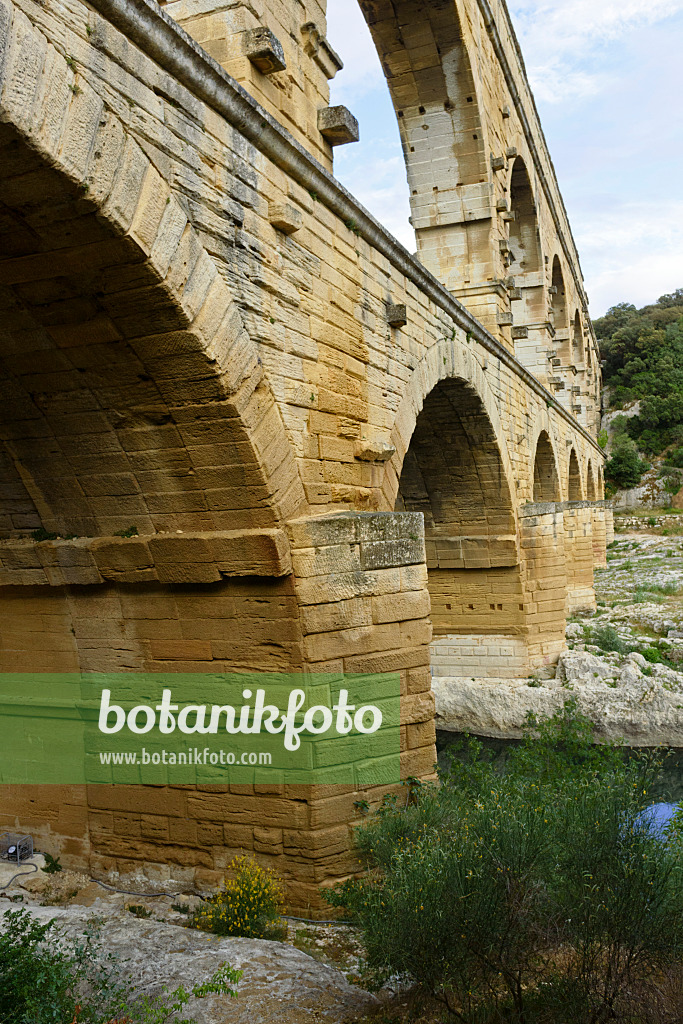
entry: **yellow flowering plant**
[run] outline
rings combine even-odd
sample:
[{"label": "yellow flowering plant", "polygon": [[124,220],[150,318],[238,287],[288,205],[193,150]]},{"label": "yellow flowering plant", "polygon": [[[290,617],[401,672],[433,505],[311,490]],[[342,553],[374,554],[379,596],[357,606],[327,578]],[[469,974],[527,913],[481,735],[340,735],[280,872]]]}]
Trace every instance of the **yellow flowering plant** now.
[{"label": "yellow flowering plant", "polygon": [[216,934],[271,939],[282,939],[286,933],[286,927],[280,919],[284,904],[284,892],[282,882],[274,872],[258,865],[254,859],[245,854],[234,859],[227,868],[231,876],[217,893],[207,899],[193,912],[189,923],[190,927]]}]

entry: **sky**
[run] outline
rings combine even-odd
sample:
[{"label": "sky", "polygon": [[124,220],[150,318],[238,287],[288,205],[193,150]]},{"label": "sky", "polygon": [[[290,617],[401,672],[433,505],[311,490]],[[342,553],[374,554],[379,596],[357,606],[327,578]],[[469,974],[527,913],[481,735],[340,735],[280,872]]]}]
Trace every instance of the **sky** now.
[{"label": "sky", "polygon": [[[579,252],[592,316],[597,317],[619,301],[641,306],[683,285],[683,0],[507,0]],[[335,149],[335,176],[412,252],[416,246],[409,220],[408,192],[396,120],[378,59],[356,0],[328,0],[328,39],[346,65],[331,83],[332,103],[346,104],[360,121],[361,142]]]}]

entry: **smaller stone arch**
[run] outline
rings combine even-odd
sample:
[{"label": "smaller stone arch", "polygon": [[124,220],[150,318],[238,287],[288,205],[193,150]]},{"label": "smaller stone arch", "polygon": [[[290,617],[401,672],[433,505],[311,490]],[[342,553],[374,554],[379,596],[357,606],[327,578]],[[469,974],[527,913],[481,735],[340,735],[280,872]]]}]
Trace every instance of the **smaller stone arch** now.
[{"label": "smaller stone arch", "polygon": [[521,157],[517,157],[513,164],[510,181],[510,205],[514,218],[510,223],[509,243],[510,247],[511,273],[515,275],[520,274],[537,273],[541,268],[542,262],[538,228],[536,205],[530,179],[524,161]]},{"label": "smaller stone arch", "polygon": [[550,309],[552,322],[556,331],[566,330],[568,325],[567,312],[567,302],[564,278],[559,258],[556,254],[553,260],[551,285],[550,294]]},{"label": "smaller stone arch", "polygon": [[587,500],[592,501],[596,500],[596,492],[595,479],[592,461],[589,459],[587,467],[586,482],[586,488]]},{"label": "smaller stone arch", "polygon": [[583,500],[580,468],[576,451],[573,447],[570,454],[568,478],[568,499],[570,502]]},{"label": "smaller stone arch", "polygon": [[579,364],[583,364],[585,356],[583,333],[580,311],[577,309],[574,316],[571,327],[571,360],[573,365]]},{"label": "smaller stone arch", "polygon": [[540,434],[537,442],[533,470],[533,502],[557,502],[561,500],[559,477],[555,455],[551,441],[547,431],[543,430]]}]

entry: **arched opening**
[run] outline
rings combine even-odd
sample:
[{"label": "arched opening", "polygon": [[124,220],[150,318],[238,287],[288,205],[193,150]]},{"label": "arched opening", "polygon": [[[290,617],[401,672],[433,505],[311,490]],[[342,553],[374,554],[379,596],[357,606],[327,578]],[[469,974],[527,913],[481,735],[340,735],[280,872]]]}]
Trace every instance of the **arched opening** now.
[{"label": "arched opening", "polygon": [[516,276],[535,273],[541,269],[541,256],[535,200],[526,167],[521,157],[517,157],[513,165],[510,188],[510,204],[514,218],[510,223],[510,237],[511,264],[510,273]]},{"label": "arched opening", "polygon": [[564,280],[559,257],[555,256],[553,260],[550,309],[552,322],[556,332],[566,330],[567,326],[567,311],[566,296]]},{"label": "arched opening", "polygon": [[604,500],[604,483],[603,470],[601,466],[598,475],[598,492],[596,496],[598,500]]},{"label": "arched opening", "polygon": [[576,366],[584,363],[584,343],[582,325],[580,313],[577,309],[572,323],[571,346],[571,350],[572,364]]},{"label": "arched opening", "polygon": [[[178,254],[161,270],[134,240],[104,218],[91,194],[99,189],[95,180],[87,193],[57,168],[48,166],[11,128],[4,128],[0,164],[0,249],[4,259],[0,306],[2,310],[0,436],[3,485],[0,495],[0,529],[5,536],[38,526],[61,535],[105,536],[134,528],[140,534],[175,531],[224,530],[274,526],[278,521],[272,488],[240,414],[228,404],[241,383],[261,379],[259,364],[229,320],[236,311],[222,295],[228,292],[183,213],[160,181],[149,183],[149,219],[176,216]],[[267,417],[278,416],[269,390],[263,383],[252,390],[248,401]]]},{"label": "arched opening", "polygon": [[549,342],[545,276],[542,270],[542,260],[536,206],[530,179],[523,158],[517,157],[513,164],[510,181],[510,205],[513,219],[509,223],[509,251],[507,257],[509,280],[518,290],[518,298],[513,305],[515,352],[518,359],[540,379],[547,383],[548,366],[547,353]]},{"label": "arched opening", "polygon": [[581,477],[578,459],[575,451],[573,448],[570,455],[568,481],[568,499],[570,502],[575,501],[581,501],[583,497],[582,492]]},{"label": "arched opening", "polygon": [[596,492],[594,472],[592,462],[590,459],[587,466],[587,475],[586,486],[587,500],[592,501],[596,499]]},{"label": "arched opening", "polygon": [[410,193],[411,214],[420,260],[447,287],[458,294],[467,305],[469,287],[479,287],[494,275],[490,242],[491,225],[490,172],[485,135],[470,55],[464,40],[456,3],[416,0],[359,0],[381,62],[398,122]]},{"label": "arched opening", "polygon": [[[516,659],[522,656],[517,649],[523,598],[520,579],[513,505],[496,435],[482,402],[474,389],[463,381],[448,379],[437,385],[424,402],[401,471],[396,507],[398,511],[419,511],[424,514],[429,590],[431,599],[433,628],[432,667],[436,676],[473,675],[471,645],[481,648],[476,661],[479,675],[515,675]],[[485,636],[498,638],[482,646],[479,639]]]},{"label": "arched opening", "polygon": [[534,463],[534,473],[533,498],[534,502],[556,502],[561,500],[559,480],[554,452],[548,435],[546,431],[542,431],[538,439]]}]

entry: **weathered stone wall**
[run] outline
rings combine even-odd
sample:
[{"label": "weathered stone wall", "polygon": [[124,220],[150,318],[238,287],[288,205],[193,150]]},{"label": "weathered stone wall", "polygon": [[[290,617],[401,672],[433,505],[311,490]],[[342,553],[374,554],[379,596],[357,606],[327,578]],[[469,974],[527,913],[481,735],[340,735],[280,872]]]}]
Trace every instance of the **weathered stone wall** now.
[{"label": "weathered stone wall", "polygon": [[[3,642],[0,671],[30,672],[246,672],[250,671],[352,673],[398,672],[401,678],[401,776],[430,777],[435,761],[433,707],[429,666],[430,621],[421,516],[347,513],[290,522],[292,571],[284,577],[235,577],[219,583],[60,585],[5,587],[0,590]],[[64,863],[107,877],[144,875],[153,880],[215,887],[231,858],[241,850],[253,851],[285,877],[291,905],[315,913],[320,905],[318,888],[356,870],[357,862],[351,850],[351,830],[358,816],[353,803],[361,797],[374,806],[391,787],[368,787],[359,761],[355,784],[311,787],[274,784],[215,786],[138,786],[8,787],[0,800],[0,827],[29,829],[40,844],[63,855]],[[56,541],[21,545],[24,551],[55,549]]]},{"label": "weathered stone wall", "polygon": [[[1,332],[4,382],[0,406],[2,671],[323,669],[334,672],[401,671],[403,774],[429,778],[434,760],[433,702],[430,687],[431,598],[435,623],[434,664],[446,656],[451,675],[468,674],[475,648],[488,675],[510,657],[519,675],[554,661],[563,643],[565,609],[590,596],[589,536],[594,558],[604,558],[601,453],[590,432],[544,385],[537,355],[515,359],[509,325],[497,315],[513,300],[538,317],[545,301],[563,316],[546,261],[555,227],[570,320],[581,289],[578,267],[558,203],[541,135],[501,8],[496,15],[521,98],[515,110],[530,123],[522,132],[537,212],[532,211],[523,176],[515,178],[520,218],[497,206],[506,189],[489,157],[509,136],[476,147],[462,197],[485,196],[490,215],[443,222],[445,263],[431,260],[430,225],[415,221],[425,271],[327,173],[332,153],[318,122],[332,65],[321,9],[309,4],[301,32],[289,7],[270,4],[216,8],[183,0],[168,6],[257,97],[259,105],[156,5],[118,0],[0,0]],[[168,792],[122,787],[15,791],[0,806],[2,823],[29,828],[92,870],[215,881],[235,848],[252,849],[286,876],[293,906],[315,907],[317,888],[353,870],[350,831],[358,785],[308,792],[172,787]],[[498,105],[509,85],[478,3],[464,10],[453,44],[476,40],[477,115],[507,121]],[[530,244],[530,216],[541,217],[541,271],[512,286],[491,261]],[[259,26],[281,38],[288,70],[265,76],[245,55],[243,33]],[[440,186],[439,143],[419,174]],[[473,255],[469,280],[456,251],[464,236]],[[430,6],[451,33],[455,6]],[[406,21],[407,48],[422,17],[422,7]],[[494,331],[490,334],[453,296],[459,293]],[[562,508],[578,489],[591,510]],[[550,327],[528,324],[529,338],[550,336]]]}]

